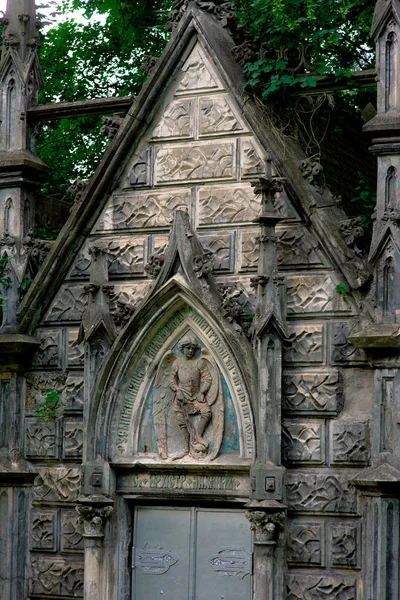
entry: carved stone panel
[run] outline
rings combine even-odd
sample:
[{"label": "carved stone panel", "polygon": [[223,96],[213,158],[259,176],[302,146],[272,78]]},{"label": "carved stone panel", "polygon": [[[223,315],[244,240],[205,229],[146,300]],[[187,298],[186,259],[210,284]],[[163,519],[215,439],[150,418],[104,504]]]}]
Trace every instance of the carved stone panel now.
[{"label": "carved stone panel", "polygon": [[255,143],[251,140],[242,140],[242,177],[250,176],[254,177],[265,173],[265,166],[264,161],[256,147]]},{"label": "carved stone panel", "polygon": [[284,361],[291,363],[321,363],[324,359],[324,325],[313,325],[303,324],[289,326],[289,335],[288,340],[284,345]]},{"label": "carved stone panel", "polygon": [[351,331],[351,327],[349,323],[333,323],[332,328],[332,361],[339,364],[351,362],[363,362],[365,358],[363,351],[351,345],[348,341],[348,337]]},{"label": "carved stone panel", "polygon": [[65,387],[63,391],[63,395],[65,399],[66,407],[69,410],[82,410],[84,401],[84,384],[83,377],[78,376],[68,375],[65,383]]},{"label": "carved stone panel", "polygon": [[183,74],[181,78],[180,83],[177,89],[177,94],[201,90],[215,90],[222,87],[216,75],[210,65],[200,44],[197,44],[182,69]]},{"label": "carved stone panel", "polygon": [[69,329],[67,333],[67,358],[69,367],[75,367],[82,368],[84,363],[84,349],[82,344],[78,344],[78,329]]},{"label": "carved stone panel", "polygon": [[44,403],[49,392],[55,391],[60,397],[63,402],[65,400],[64,393],[64,389],[66,378],[65,373],[55,372],[35,372],[26,374],[26,411],[30,413],[36,413],[38,409],[38,405]]},{"label": "carved stone panel", "polygon": [[322,524],[318,524],[296,520],[291,522],[289,526],[288,544],[288,563],[295,564],[313,566],[324,566],[324,529]]},{"label": "carved stone panel", "polygon": [[81,469],[78,467],[46,467],[39,469],[39,474],[35,481],[33,490],[34,494],[34,500],[41,502],[51,502],[55,501],[70,502],[76,501],[79,493],[81,477]]},{"label": "carved stone panel", "polygon": [[357,600],[356,581],[354,578],[345,578],[339,575],[329,575],[325,574],[320,576],[300,575],[295,575],[289,576],[287,600],[321,600]]},{"label": "carved stone panel", "polygon": [[30,417],[26,417],[25,426],[25,456],[29,459],[58,458],[58,424],[54,421],[46,421],[42,418]]},{"label": "carved stone panel", "polygon": [[[144,246],[147,238],[142,237],[131,237],[127,238],[123,237],[112,240],[103,240],[102,242],[106,248],[110,258],[109,271],[109,276],[118,275],[144,275]],[[88,250],[90,246],[86,246],[78,257],[71,272],[71,278],[88,278],[90,274],[90,267],[91,261]]]},{"label": "carved stone panel", "polygon": [[82,419],[77,419],[65,418],[64,421],[63,444],[63,458],[67,460],[70,459],[78,459],[82,457],[83,443],[83,423]]},{"label": "carved stone panel", "polygon": [[349,466],[359,464],[369,464],[370,454],[369,429],[367,423],[349,423],[345,421],[336,421],[331,423],[331,463],[339,465],[348,464]]},{"label": "carved stone panel", "polygon": [[347,299],[337,292],[335,288],[335,284],[330,276],[324,275],[318,275],[312,276],[308,275],[300,276],[287,276],[287,307],[288,313],[303,313],[308,312],[313,313],[324,312],[347,312],[351,311],[351,306]]},{"label": "carved stone panel", "polygon": [[87,306],[88,298],[83,285],[73,284],[63,285],[52,303],[47,315],[46,320],[48,322],[59,322],[72,321],[79,322],[86,307]]},{"label": "carved stone panel", "polygon": [[135,159],[130,171],[129,180],[129,184],[134,187],[148,185],[150,182],[150,151],[147,147],[146,149],[140,151],[136,154]]},{"label": "carved stone panel", "polygon": [[80,527],[78,523],[79,515],[75,510],[64,510],[62,513],[61,552],[68,553],[82,553],[84,549],[83,538]]},{"label": "carved stone panel", "polygon": [[215,232],[217,233],[203,234],[199,236],[203,249],[212,253],[213,270],[217,272],[228,272],[234,270],[234,235],[229,233]]},{"label": "carved stone panel", "polygon": [[324,430],[324,422],[320,421],[300,421],[294,420],[284,422],[282,430],[282,452],[283,460],[288,463],[309,463],[319,464],[323,462],[325,457]]},{"label": "carved stone panel", "polygon": [[286,374],[283,379],[283,398],[282,407],[284,411],[288,413],[314,415],[314,414],[335,415],[343,408],[343,400],[342,385],[340,375],[338,371],[332,371],[330,372],[313,372]]},{"label": "carved stone panel", "polygon": [[55,559],[35,558],[32,563],[31,593],[41,595],[62,596],[83,597],[83,564],[67,561],[61,558]]},{"label": "carved stone panel", "polygon": [[155,128],[153,134],[153,138],[188,138],[193,137],[194,120],[193,109],[193,99],[180,99],[172,101],[162,116],[158,124]]},{"label": "carved stone panel", "polygon": [[31,549],[34,550],[56,551],[56,525],[57,511],[53,510],[35,510],[32,511],[32,526]]},{"label": "carved stone panel", "polygon": [[225,141],[222,143],[198,143],[192,146],[188,145],[184,146],[170,145],[156,148],[155,172],[156,182],[160,183],[209,180],[218,179],[233,179],[235,175],[235,152],[236,146],[234,141]]},{"label": "carved stone panel", "polygon": [[36,339],[40,342],[39,348],[32,362],[33,366],[54,367],[60,367],[62,359],[62,337],[63,331],[60,329],[37,329],[35,335]]},{"label": "carved stone panel", "polygon": [[160,227],[170,227],[172,219],[173,211],[178,208],[186,210],[189,206],[190,202],[190,189],[181,188],[176,190],[156,191],[127,192],[113,195],[99,222],[96,227],[96,231],[102,231]]},{"label": "carved stone panel", "polygon": [[354,488],[350,486],[347,478],[341,475],[316,475],[297,471],[295,472],[289,472],[287,482],[287,497],[290,509],[301,512],[342,513],[352,513],[356,512],[356,494]]},{"label": "carved stone panel", "polygon": [[222,187],[217,186],[213,187],[204,186],[199,189],[199,225],[208,225],[238,222],[251,223],[258,215],[260,211],[260,203],[250,186],[246,187],[232,187],[228,186]]},{"label": "carved stone panel", "polygon": [[200,136],[210,135],[214,134],[239,131],[241,133],[244,129],[244,124],[239,121],[228,101],[226,96],[217,96],[215,97],[208,97],[200,98],[200,117],[199,128]]},{"label": "carved stone panel", "polygon": [[349,568],[351,569],[359,567],[359,551],[361,547],[360,542],[360,531],[359,524],[353,521],[344,521],[341,523],[331,523],[329,528],[330,542],[330,551],[329,553],[331,566],[335,568]]}]

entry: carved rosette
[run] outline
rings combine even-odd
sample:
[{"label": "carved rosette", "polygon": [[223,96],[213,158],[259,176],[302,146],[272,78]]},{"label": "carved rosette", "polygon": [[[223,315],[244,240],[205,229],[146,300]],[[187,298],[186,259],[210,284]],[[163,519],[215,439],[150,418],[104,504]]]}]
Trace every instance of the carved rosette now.
[{"label": "carved rosette", "polygon": [[361,217],[355,217],[342,222],[339,225],[339,226],[345,241],[348,246],[354,245],[357,238],[364,236],[364,230],[361,225]]},{"label": "carved rosette", "polygon": [[151,279],[156,279],[161,270],[162,267],[165,261],[165,254],[154,254],[150,255],[147,263],[144,268],[145,271]]},{"label": "carved rosette", "polygon": [[83,536],[87,538],[104,538],[104,528],[106,521],[111,515],[113,511],[113,506],[99,506],[101,507],[90,505],[79,505],[75,508],[79,515],[78,523],[83,525]]},{"label": "carved rosette", "polygon": [[208,274],[212,273],[213,269],[213,253],[210,251],[205,251],[203,256],[199,255],[193,257],[193,270],[198,278],[206,277]]},{"label": "carved rosette", "polygon": [[248,509],[245,514],[246,517],[250,523],[250,529],[255,533],[256,542],[263,542],[267,544],[275,544],[280,531],[283,527],[285,522],[285,511],[273,512],[272,514],[270,511],[257,509]]}]

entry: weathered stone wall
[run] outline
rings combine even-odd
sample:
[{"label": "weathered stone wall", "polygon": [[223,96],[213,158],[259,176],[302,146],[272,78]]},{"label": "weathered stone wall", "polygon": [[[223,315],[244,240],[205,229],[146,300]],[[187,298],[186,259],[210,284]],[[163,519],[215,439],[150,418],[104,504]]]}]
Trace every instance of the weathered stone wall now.
[{"label": "weathered stone wall", "polygon": [[[83,436],[94,432],[83,432],[83,348],[77,344],[80,321],[87,305],[91,243],[102,240],[110,254],[109,279],[114,288],[111,298],[111,312],[118,328],[125,324],[135,305],[144,297],[151,281],[145,269],[151,255],[161,256],[167,243],[173,209],[186,208],[205,248],[214,255],[214,273],[218,281],[237,283],[252,298],[251,278],[257,269],[259,232],[253,222],[259,211],[259,202],[249,183],[265,172],[266,151],[253,135],[204,49],[197,43],[166,94],[161,116],[152,124],[88,238],[83,243],[74,264],[36,332],[40,347],[31,372],[27,375],[25,456],[41,470],[34,489],[35,501],[32,517],[32,573],[30,598],[82,597],[82,541],[74,508],[79,492]],[[326,254],[323,240],[308,226],[285,192],[275,198],[275,208],[286,219],[277,227],[279,270],[286,276],[289,335],[284,351],[283,432],[282,458],[287,470],[287,497],[290,521],[287,537],[290,574],[288,596],[291,600],[307,598],[310,592],[315,599],[356,598],[361,562],[361,525],[356,494],[349,481],[370,461],[369,426],[373,383],[361,352],[348,345],[347,338],[359,310],[350,293],[336,291],[336,286],[343,283]],[[57,392],[61,417],[48,420],[35,416],[38,405],[44,402],[50,390]]]}]

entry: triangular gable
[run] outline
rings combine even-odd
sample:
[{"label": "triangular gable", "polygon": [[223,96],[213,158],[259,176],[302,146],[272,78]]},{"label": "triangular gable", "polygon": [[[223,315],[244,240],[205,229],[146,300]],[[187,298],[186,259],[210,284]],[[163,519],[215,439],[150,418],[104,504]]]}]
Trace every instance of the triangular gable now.
[{"label": "triangular gable", "polygon": [[376,4],[374,13],[373,20],[370,32],[371,37],[376,38],[380,34],[382,29],[392,17],[400,24],[400,4],[399,0],[379,0]]},{"label": "triangular gable", "polygon": [[[53,323],[57,314],[64,314],[63,306],[57,306],[57,297],[49,309],[49,303],[69,272],[68,278],[74,280],[77,254],[86,252],[83,246],[88,235],[122,237],[144,241],[137,244],[141,267],[133,272],[116,260],[121,280],[125,274],[130,281],[120,285],[127,293],[137,287],[136,280],[141,279],[139,287],[146,287],[144,267],[146,261],[162,244],[161,239],[168,234],[173,209],[186,207],[201,236],[210,238],[209,243],[216,246],[223,273],[234,277],[238,270],[243,273],[243,258],[234,257],[233,251],[243,252],[244,235],[258,214],[259,206],[250,183],[264,173],[267,157],[272,156],[275,174],[286,176],[288,193],[276,198],[279,209],[289,225],[304,229],[299,237],[312,249],[307,229],[299,223],[299,216],[313,220],[314,235],[329,254],[319,264],[334,262],[348,280],[352,278],[343,265],[349,257],[349,248],[332,223],[339,223],[346,215],[334,207],[328,207],[330,227],[326,229],[315,207],[314,191],[300,174],[298,164],[303,155],[289,140],[284,144],[263,123],[262,115],[243,89],[243,72],[230,53],[234,43],[227,32],[210,16],[192,6],[187,11],[175,33],[106,153],[84,194],[61,233],[53,251],[46,261],[19,310],[23,330],[32,330],[45,310]],[[84,276],[81,283],[75,283],[73,291],[82,312],[84,308]],[[73,320],[78,321],[79,311],[72,308]],[[65,286],[61,286],[58,298],[66,294]]]}]

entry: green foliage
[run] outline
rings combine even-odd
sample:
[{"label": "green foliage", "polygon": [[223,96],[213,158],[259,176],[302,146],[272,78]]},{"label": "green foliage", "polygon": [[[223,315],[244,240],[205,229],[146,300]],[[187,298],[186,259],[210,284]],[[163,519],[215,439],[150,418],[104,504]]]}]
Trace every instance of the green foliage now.
[{"label": "green foliage", "polygon": [[[260,40],[265,48],[264,57],[245,66],[249,86],[262,88],[261,95],[265,98],[273,93],[295,85],[304,88],[316,85],[316,76],[329,74],[339,79],[348,77],[353,70],[371,68],[373,57],[373,50],[369,36],[369,30],[372,20],[374,2],[366,3],[362,0],[236,0],[237,9],[242,26],[251,38]],[[305,57],[301,78],[287,72],[288,67],[295,68],[300,61],[301,51]]]},{"label": "green foliage", "polygon": [[56,239],[60,231],[60,229],[53,228],[47,223],[42,227],[38,227],[35,229],[34,236],[36,239],[45,240],[49,240],[51,241]]},{"label": "green foliage", "polygon": [[54,389],[49,388],[41,390],[43,394],[47,394],[46,395],[44,402],[38,404],[35,416],[42,419],[47,422],[53,421],[58,418],[62,417],[64,410],[64,405],[62,399]]},{"label": "green foliage", "polygon": [[349,284],[339,284],[335,287],[335,291],[340,295],[340,297],[344,299],[349,292],[350,292],[350,288]]},{"label": "green foliage", "polygon": [[24,291],[33,283],[33,279],[29,278],[24,278],[22,282],[21,283],[20,287],[22,291]]},{"label": "green foliage", "polygon": [[355,196],[350,200],[355,206],[357,213],[361,218],[361,227],[369,231],[372,231],[372,221],[371,216],[376,204],[376,192],[368,182],[362,172],[358,172],[358,184],[355,188]]},{"label": "green foliage", "polygon": [[[5,255],[0,257],[0,286],[5,290],[10,286],[12,282],[10,278],[7,274],[8,268],[8,264],[11,259],[10,256]],[[3,299],[5,298],[0,298],[1,300],[1,304]]]}]

